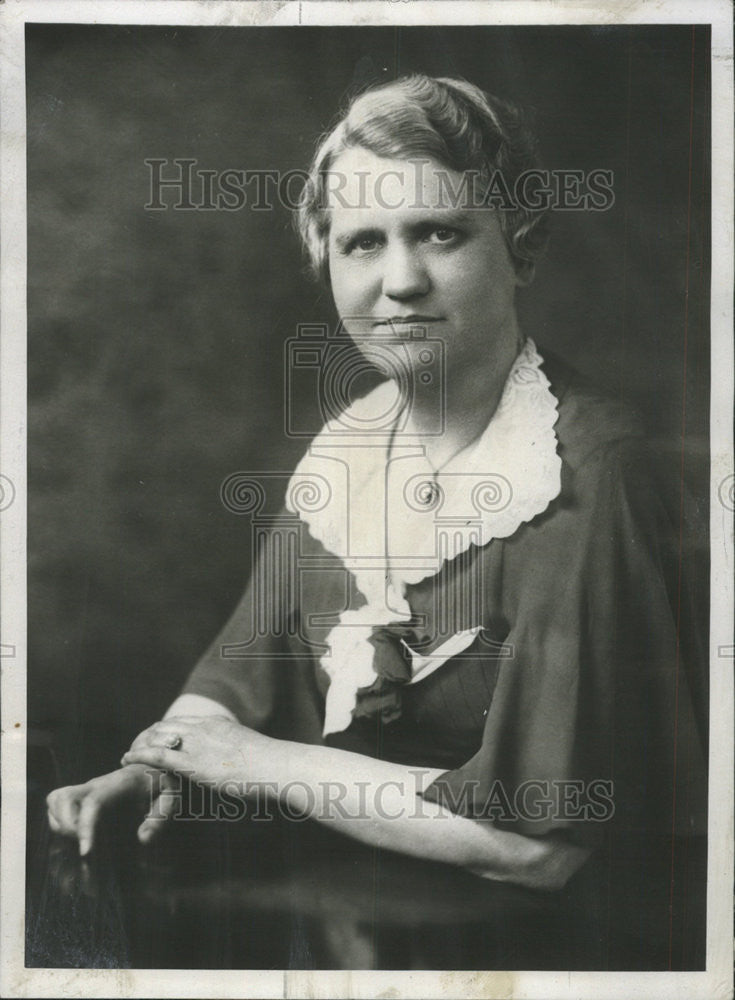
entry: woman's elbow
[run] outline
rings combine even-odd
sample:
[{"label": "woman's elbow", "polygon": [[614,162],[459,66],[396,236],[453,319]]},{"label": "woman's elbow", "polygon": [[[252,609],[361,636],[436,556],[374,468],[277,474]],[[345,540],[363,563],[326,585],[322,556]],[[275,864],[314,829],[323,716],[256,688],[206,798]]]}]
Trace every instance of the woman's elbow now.
[{"label": "woman's elbow", "polygon": [[499,873],[495,865],[493,869],[477,868],[473,869],[475,873],[489,879],[503,881],[540,891],[552,892],[562,890],[571,878],[589,858],[591,851],[559,840],[524,838],[526,842],[522,856],[516,857],[509,863],[503,872]]},{"label": "woman's elbow", "polygon": [[547,891],[557,891],[563,889],[571,878],[586,862],[590,856],[592,850],[563,842],[552,842],[544,843],[545,851],[534,875],[537,884],[530,886]]}]

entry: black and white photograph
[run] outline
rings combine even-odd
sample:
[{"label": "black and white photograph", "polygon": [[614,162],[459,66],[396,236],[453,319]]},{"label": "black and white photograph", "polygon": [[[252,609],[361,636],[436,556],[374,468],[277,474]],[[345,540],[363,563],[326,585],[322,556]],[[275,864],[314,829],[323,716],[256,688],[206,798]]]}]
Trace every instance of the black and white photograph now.
[{"label": "black and white photograph", "polygon": [[0,511],[3,534],[3,828],[4,933],[4,996],[282,997],[732,996],[732,209],[732,72],[731,5],[641,7],[633,19],[579,15],[573,4],[92,3],[3,5],[3,416]]}]

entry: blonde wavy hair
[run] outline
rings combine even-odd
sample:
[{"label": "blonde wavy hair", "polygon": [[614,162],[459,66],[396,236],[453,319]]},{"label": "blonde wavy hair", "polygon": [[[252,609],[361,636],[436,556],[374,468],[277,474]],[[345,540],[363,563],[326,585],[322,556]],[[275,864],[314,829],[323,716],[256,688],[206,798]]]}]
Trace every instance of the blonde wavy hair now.
[{"label": "blonde wavy hair", "polygon": [[[327,204],[327,175],[338,156],[347,149],[361,147],[385,159],[433,159],[455,172],[468,172],[488,185],[499,171],[508,190],[513,192],[518,178],[527,171],[538,169],[535,141],[520,108],[485,92],[468,81],[414,74],[370,89],[354,97],[335,124],[320,138],[298,206],[297,226],[314,275],[328,282],[328,240],[330,219]],[[532,278],[536,262],[543,253],[548,241],[549,218],[547,208],[536,209],[516,203],[500,212],[501,227],[517,274],[527,282]]]}]

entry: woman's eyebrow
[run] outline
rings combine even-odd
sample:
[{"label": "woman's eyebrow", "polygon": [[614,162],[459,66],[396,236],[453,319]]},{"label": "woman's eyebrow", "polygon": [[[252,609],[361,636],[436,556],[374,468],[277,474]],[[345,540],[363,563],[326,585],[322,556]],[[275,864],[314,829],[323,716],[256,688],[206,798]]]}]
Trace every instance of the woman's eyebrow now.
[{"label": "woman's eyebrow", "polygon": [[[406,220],[405,227],[409,232],[425,231],[429,228],[449,228],[467,225],[473,220],[474,212],[466,210],[452,210],[437,208],[427,209],[422,206],[415,206],[423,213],[413,218],[409,216]],[[384,230],[378,226],[364,225],[351,228],[342,232],[335,236],[335,244],[338,249],[346,249],[356,238],[365,237],[380,237],[384,235]]]},{"label": "woman's eyebrow", "polygon": [[383,235],[383,231],[379,227],[371,226],[358,226],[342,232],[335,236],[335,243],[338,249],[345,249],[358,238],[371,237],[379,237]]},{"label": "woman's eyebrow", "polygon": [[435,209],[424,210],[426,213],[409,221],[409,225],[424,229],[428,226],[435,226],[436,228],[466,225],[471,221],[473,213],[471,211],[461,210]]}]

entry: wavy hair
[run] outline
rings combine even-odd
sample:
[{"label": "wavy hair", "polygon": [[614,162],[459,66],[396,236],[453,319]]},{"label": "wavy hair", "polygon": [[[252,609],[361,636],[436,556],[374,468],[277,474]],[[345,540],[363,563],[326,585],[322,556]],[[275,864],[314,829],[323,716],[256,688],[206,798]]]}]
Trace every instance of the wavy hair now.
[{"label": "wavy hair", "polygon": [[[330,219],[327,204],[327,175],[338,156],[347,149],[361,147],[383,158],[407,159],[432,158],[455,172],[470,172],[488,187],[499,171],[506,188],[513,193],[518,178],[526,171],[538,169],[535,141],[521,109],[485,92],[468,81],[414,74],[370,89],[353,98],[334,126],[320,138],[300,200],[297,215],[298,230],[314,275],[328,282],[328,240]],[[548,243],[549,216],[546,208],[535,209],[516,203],[500,212],[501,227],[516,273],[527,282],[532,278],[536,262]]]}]

